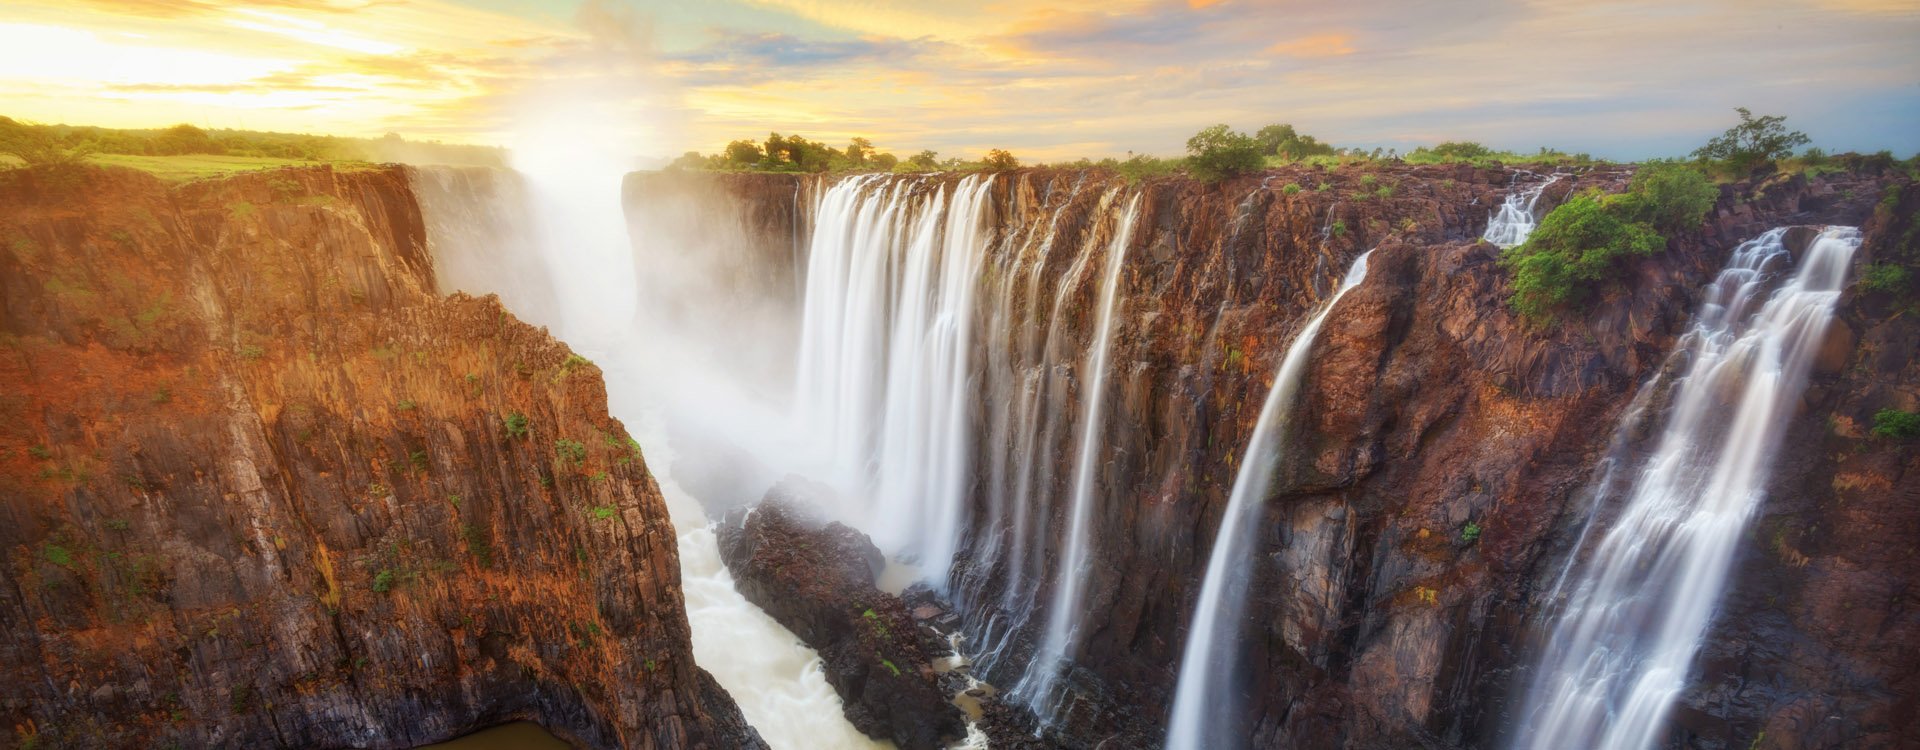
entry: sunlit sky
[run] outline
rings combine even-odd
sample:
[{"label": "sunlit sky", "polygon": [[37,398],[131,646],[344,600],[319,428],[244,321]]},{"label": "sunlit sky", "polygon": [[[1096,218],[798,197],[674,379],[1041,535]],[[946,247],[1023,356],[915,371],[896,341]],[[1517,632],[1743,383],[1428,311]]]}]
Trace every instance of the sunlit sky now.
[{"label": "sunlit sky", "polygon": [[837,145],[858,134],[903,154],[927,147],[958,157],[1002,146],[1032,160],[1179,153],[1188,134],[1217,121],[1246,129],[1283,121],[1337,144],[1402,148],[1460,138],[1517,150],[1548,146],[1618,158],[1682,154],[1731,123],[1736,105],[1783,116],[1827,149],[1920,151],[1920,0],[1463,0],[1395,3],[1376,0],[989,0],[982,2],[847,0],[8,0],[0,9],[0,114],[41,122],[152,128],[182,122],[211,127],[506,143],[530,110],[565,117],[552,103],[554,92],[595,99],[605,124],[631,135],[631,149],[652,156],[715,150],[729,139],[796,132]]}]

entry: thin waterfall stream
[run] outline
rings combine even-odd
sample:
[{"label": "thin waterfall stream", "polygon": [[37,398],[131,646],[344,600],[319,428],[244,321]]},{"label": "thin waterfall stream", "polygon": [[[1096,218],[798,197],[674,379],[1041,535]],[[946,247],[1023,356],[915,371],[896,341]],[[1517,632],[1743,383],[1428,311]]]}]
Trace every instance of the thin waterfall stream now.
[{"label": "thin waterfall stream", "polygon": [[1083,392],[1083,421],[1071,490],[1065,553],[1056,570],[1054,592],[1041,645],[1015,693],[1033,707],[1044,723],[1056,714],[1046,704],[1053,699],[1062,661],[1070,657],[1081,620],[1084,576],[1082,569],[1088,562],[1090,540],[1089,528],[1095,469],[1100,444],[1109,348],[1113,332],[1115,308],[1119,302],[1119,279],[1140,207],[1140,195],[1131,199],[1107,252],[1107,264],[1103,277],[1093,344],[1087,359],[1091,385]]},{"label": "thin waterfall stream", "polygon": [[1235,724],[1235,689],[1240,640],[1246,628],[1244,615],[1255,527],[1284,445],[1291,409],[1301,387],[1320,328],[1345,294],[1365,280],[1371,249],[1354,261],[1338,289],[1297,335],[1283,357],[1239,467],[1208,561],[1181,662],[1166,747],[1170,750],[1195,750],[1244,746],[1246,733]]},{"label": "thin waterfall stream", "polygon": [[[1516,750],[1554,750],[1571,747],[1641,750],[1656,744],[1707,633],[1749,518],[1763,501],[1773,459],[1792,418],[1862,237],[1857,229],[1836,226],[1819,234],[1797,262],[1786,247],[1787,229],[1775,229],[1738,247],[1724,270],[1707,289],[1690,331],[1680,340],[1669,362],[1683,371],[1671,381],[1657,380],[1648,387],[1670,387],[1669,403],[1654,424],[1658,435],[1627,489],[1620,514],[1563,586],[1565,599],[1535,670],[1512,746]],[[1617,501],[1602,492],[1595,502]]]},{"label": "thin waterfall stream", "polygon": [[[1523,244],[1535,229],[1539,220],[1538,202],[1546,189],[1565,175],[1553,174],[1543,181],[1527,187],[1511,190],[1490,218],[1483,239],[1502,248],[1510,248]],[[1522,172],[1515,175],[1515,180],[1532,173]]]}]

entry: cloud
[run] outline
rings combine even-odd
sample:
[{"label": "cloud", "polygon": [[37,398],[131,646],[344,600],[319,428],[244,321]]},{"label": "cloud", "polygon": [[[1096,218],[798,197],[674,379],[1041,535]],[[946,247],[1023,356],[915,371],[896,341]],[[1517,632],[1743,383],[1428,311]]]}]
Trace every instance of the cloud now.
[{"label": "cloud", "polygon": [[1353,54],[1355,50],[1352,46],[1353,35],[1342,33],[1322,33],[1281,42],[1268,47],[1265,51],[1269,54],[1305,59],[1337,57]]},{"label": "cloud", "polygon": [[246,0],[242,2],[238,0],[77,0],[78,5],[109,13],[160,18],[173,18],[197,15],[221,14],[229,11],[268,8],[342,14],[360,11],[394,0]]}]

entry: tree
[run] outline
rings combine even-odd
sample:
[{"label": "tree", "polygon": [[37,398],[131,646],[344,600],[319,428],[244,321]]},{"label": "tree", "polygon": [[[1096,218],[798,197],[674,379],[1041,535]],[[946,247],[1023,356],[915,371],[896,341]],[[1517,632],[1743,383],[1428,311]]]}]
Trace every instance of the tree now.
[{"label": "tree", "polygon": [[668,165],[667,169],[672,170],[695,169],[704,169],[708,164],[708,159],[696,151],[687,151]]},{"label": "tree", "polygon": [[1742,121],[1694,152],[1692,156],[1702,161],[1723,161],[1737,173],[1744,174],[1766,162],[1791,156],[1795,148],[1810,143],[1810,138],[1800,131],[1787,131],[1784,116],[1763,116],[1756,119],[1746,107],[1735,108]]},{"label": "tree", "polygon": [[871,157],[871,162],[873,166],[879,169],[892,171],[900,161],[898,157],[891,153],[881,153]]},{"label": "tree", "polygon": [[1232,131],[1226,124],[1218,124],[1201,131],[1187,141],[1189,170],[1198,178],[1210,182],[1260,169],[1264,164],[1259,142],[1243,133]]},{"label": "tree", "polygon": [[729,143],[725,148],[723,152],[725,160],[734,166],[743,168],[752,166],[761,162],[765,156],[759,144],[749,140],[736,140]]},{"label": "tree", "polygon": [[987,169],[994,171],[1002,171],[1016,169],[1020,164],[1014,155],[1004,149],[991,149],[984,158],[983,163]]},{"label": "tree", "polygon": [[769,166],[776,168],[789,161],[789,155],[787,149],[787,141],[777,132],[771,132],[765,143],[765,160]]},{"label": "tree", "polygon": [[865,166],[869,155],[873,149],[872,143],[869,139],[862,137],[854,137],[845,151],[846,158],[855,167]]},{"label": "tree", "polygon": [[1279,156],[1291,161],[1318,155],[1331,155],[1336,151],[1332,145],[1319,142],[1314,136],[1300,134],[1289,124],[1276,124],[1266,126],[1257,131],[1254,137],[1259,144],[1262,154]]},{"label": "tree", "polygon": [[14,156],[30,167],[64,168],[78,165],[95,151],[90,143],[68,149],[50,130],[0,116],[0,153]]},{"label": "tree", "polygon": [[1272,124],[1264,127],[1257,131],[1254,137],[1260,144],[1263,154],[1278,155],[1283,145],[1298,140],[1298,134],[1290,124]]},{"label": "tree", "polygon": [[929,170],[938,168],[939,163],[936,151],[930,150],[923,150],[908,159],[908,163],[917,168]]}]

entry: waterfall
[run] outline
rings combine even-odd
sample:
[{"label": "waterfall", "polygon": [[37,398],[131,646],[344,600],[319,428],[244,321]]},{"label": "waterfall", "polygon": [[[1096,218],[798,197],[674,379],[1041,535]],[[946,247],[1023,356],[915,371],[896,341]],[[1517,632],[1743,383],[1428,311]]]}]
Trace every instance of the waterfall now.
[{"label": "waterfall", "polygon": [[1104,412],[1104,392],[1108,373],[1107,363],[1121,271],[1140,206],[1140,195],[1133,197],[1107,250],[1107,263],[1102,282],[1094,341],[1088,355],[1089,386],[1083,390],[1081,434],[1072,482],[1065,551],[1057,570],[1043,641],[1016,691],[1045,722],[1057,713],[1048,709],[1061,666],[1076,642],[1082,611],[1082,590],[1090,544],[1088,528]]},{"label": "waterfall", "polygon": [[[1510,191],[1498,209],[1490,218],[1488,226],[1483,236],[1485,240],[1502,248],[1514,247],[1524,243],[1537,226],[1538,217],[1536,213],[1537,203],[1547,187],[1555,183],[1565,175],[1553,174],[1544,181],[1526,188]],[[1533,175],[1529,172],[1522,172],[1515,175],[1516,180],[1522,175]]]},{"label": "waterfall", "polygon": [[916,558],[926,579],[943,586],[962,530],[963,512],[973,479],[971,412],[975,399],[972,363],[975,296],[986,246],[985,215],[992,178],[973,175],[948,188],[927,180],[891,180],[877,176],[854,177],[835,184],[820,199],[808,263],[797,388],[798,422],[821,439],[825,452],[819,459],[833,484],[857,504],[857,522],[887,553]]},{"label": "waterfall", "polygon": [[1244,650],[1241,646],[1246,595],[1251,571],[1254,532],[1284,445],[1291,407],[1301,385],[1319,329],[1342,297],[1365,279],[1370,250],[1354,260],[1340,287],[1298,334],[1283,357],[1243,457],[1209,559],[1181,663],[1166,747],[1170,750],[1235,747],[1245,745],[1246,733],[1232,720],[1240,715],[1235,701],[1236,668]]},{"label": "waterfall", "polygon": [[[1789,277],[1780,281],[1793,260],[1785,245],[1786,229],[1776,229],[1738,247],[1726,267],[1707,289],[1690,331],[1680,339],[1670,362],[1679,375],[1648,386],[1671,388],[1664,414],[1652,424],[1659,436],[1627,486],[1620,515],[1598,540],[1584,564],[1565,582],[1566,600],[1538,662],[1512,746],[1518,750],[1554,750],[1573,747],[1637,750],[1654,746],[1711,621],[1748,518],[1763,500],[1772,459],[1801,399],[1807,375],[1843,287],[1851,258],[1861,241],[1858,229],[1835,227],[1819,234]],[[1610,500],[1604,487],[1595,502]]]}]

